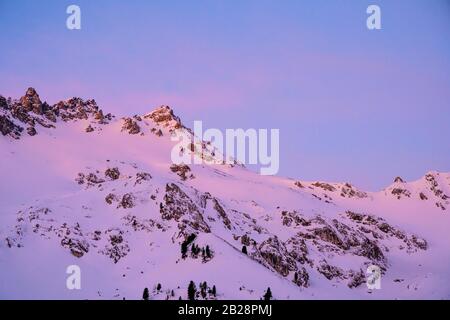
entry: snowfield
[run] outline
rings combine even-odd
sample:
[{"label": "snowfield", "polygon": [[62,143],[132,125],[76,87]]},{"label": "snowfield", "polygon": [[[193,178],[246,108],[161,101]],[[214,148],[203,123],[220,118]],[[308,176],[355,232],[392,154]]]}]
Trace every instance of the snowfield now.
[{"label": "snowfield", "polygon": [[[187,299],[187,288],[191,280],[196,283],[198,299],[261,299],[267,288],[271,288],[274,299],[450,299],[450,173],[430,172],[417,181],[409,182],[396,178],[392,185],[379,192],[365,192],[348,183],[311,182],[256,174],[239,164],[193,165],[173,165],[169,156],[175,143],[170,138],[173,130],[187,130],[169,107],[161,107],[146,115],[119,119],[100,110],[94,100],[70,99],[51,106],[42,101],[32,87],[19,101],[0,97],[0,267],[0,299],[142,299],[144,288],[150,289],[150,299]],[[382,268],[381,290],[369,290],[366,285],[366,269],[370,264]],[[81,270],[81,290],[68,290],[66,268],[77,264]],[[204,158],[220,156],[207,141],[203,145],[180,151]],[[203,291],[199,285],[207,281]]]}]

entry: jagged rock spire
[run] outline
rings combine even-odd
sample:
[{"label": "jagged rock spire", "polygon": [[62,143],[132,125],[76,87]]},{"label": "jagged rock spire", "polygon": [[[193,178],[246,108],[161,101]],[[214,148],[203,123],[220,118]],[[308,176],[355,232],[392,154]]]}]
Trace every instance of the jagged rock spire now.
[{"label": "jagged rock spire", "polygon": [[162,105],[143,117],[147,119],[151,119],[157,124],[165,127],[169,127],[173,129],[177,129],[182,127],[181,121],[180,118],[175,115],[171,107],[170,107],[166,105]]},{"label": "jagged rock spire", "polygon": [[34,88],[30,87],[31,88],[28,88],[24,96],[20,98],[20,103],[22,106],[25,112],[29,112],[32,111],[37,114],[42,115],[44,111],[43,108],[43,104],[38,94]]}]

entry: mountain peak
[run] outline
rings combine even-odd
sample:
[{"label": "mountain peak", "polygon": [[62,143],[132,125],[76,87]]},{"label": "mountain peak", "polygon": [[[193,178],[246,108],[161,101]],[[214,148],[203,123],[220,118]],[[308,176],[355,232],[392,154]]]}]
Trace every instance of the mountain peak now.
[{"label": "mountain peak", "polygon": [[394,183],[404,183],[405,182],[401,177],[397,176],[394,180]]},{"label": "mountain peak", "polygon": [[164,105],[162,105],[151,112],[145,115],[144,118],[148,119],[152,119],[155,123],[164,127],[168,127],[172,129],[177,129],[182,127],[181,121],[179,117],[174,114],[173,110],[170,106]]},{"label": "mountain peak", "polygon": [[44,110],[43,109],[43,104],[37,92],[34,88],[30,87],[26,91],[25,95],[20,98],[20,104],[25,112],[29,112],[32,111],[37,114],[42,114]]}]

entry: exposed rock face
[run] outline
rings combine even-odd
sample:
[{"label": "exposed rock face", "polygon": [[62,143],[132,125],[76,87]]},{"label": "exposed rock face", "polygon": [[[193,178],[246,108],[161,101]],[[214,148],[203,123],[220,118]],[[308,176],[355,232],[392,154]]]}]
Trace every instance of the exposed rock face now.
[{"label": "exposed rock face", "polygon": [[[356,222],[356,228],[364,234],[370,234],[373,238],[378,239],[394,238],[400,241],[404,245],[406,245],[408,252],[414,252],[418,250],[427,250],[427,244],[426,240],[422,239],[415,235],[409,235],[393,226],[389,225],[384,219],[368,215],[355,213],[347,210],[346,216]],[[386,260],[380,247],[376,244],[376,240],[371,240],[367,237],[363,239],[360,252],[363,256],[380,261]],[[384,237],[377,233],[376,228],[384,233]]]},{"label": "exposed rock face", "polygon": [[133,195],[134,194],[128,193],[123,195],[121,202],[120,202],[118,207],[124,208],[125,209],[129,209],[134,207],[135,205],[134,203],[135,199]]},{"label": "exposed rock face", "polygon": [[95,131],[94,130],[94,128],[90,125],[84,130],[88,133]]},{"label": "exposed rock face", "polygon": [[428,200],[428,197],[422,192],[420,192],[419,196],[421,200]]},{"label": "exposed rock face", "polygon": [[153,178],[152,177],[149,173],[145,172],[139,172],[136,174],[136,178],[135,185],[140,184],[144,181],[149,181]]},{"label": "exposed rock face", "polygon": [[138,134],[141,132],[141,129],[137,122],[131,118],[124,118],[124,122],[122,127],[122,131],[127,131],[128,133],[133,135]]},{"label": "exposed rock face", "polygon": [[[47,102],[42,102],[38,94],[34,88],[28,88],[24,96],[18,100],[10,101],[1,96],[0,97],[0,130],[4,135],[8,135],[15,139],[19,139],[24,128],[27,127],[27,133],[31,136],[36,135],[39,130],[38,126],[45,128],[55,128],[55,124],[59,119],[65,122],[69,121],[86,120],[90,119],[92,121],[84,131],[89,132],[94,131],[93,123],[106,124],[114,117],[110,114],[104,115],[97,105],[94,99],[85,101],[80,98],[73,98],[66,101],[61,101],[51,107]],[[17,120],[15,123],[13,119]]]},{"label": "exposed rock face", "polygon": [[307,271],[304,267],[300,267],[295,273],[293,282],[300,287],[305,287],[305,288],[309,287],[309,275]]},{"label": "exposed rock face", "polygon": [[[95,100],[91,99],[86,101],[80,98],[75,97],[68,100],[58,102],[53,108],[55,114],[59,116],[64,122],[71,121],[82,120],[86,120],[90,118],[95,119],[95,115],[99,112],[101,112]],[[111,119],[113,117],[109,114],[101,120],[107,119]]]},{"label": "exposed rock face", "polygon": [[23,128],[15,124],[6,116],[4,116],[0,115],[0,132],[5,136],[7,135],[15,139],[19,139],[23,130]]},{"label": "exposed rock face", "polygon": [[210,229],[207,223],[204,221],[201,208],[183,191],[175,184],[171,183],[166,185],[166,193],[164,197],[164,204],[161,204],[160,211],[162,218],[166,220],[174,220],[179,222],[180,231],[187,236],[198,231],[210,233]]},{"label": "exposed rock face", "polygon": [[168,106],[161,106],[150,113],[144,116],[145,119],[149,119],[153,120],[156,124],[162,127],[168,128],[169,130],[173,130],[182,128],[183,127],[180,120],[176,115],[175,117],[173,110]]},{"label": "exposed rock face", "polygon": [[105,182],[105,180],[99,177],[94,173],[90,172],[92,173],[83,174],[85,173],[78,173],[78,177],[75,180],[79,185],[86,184],[88,188]]},{"label": "exposed rock face", "polygon": [[312,223],[311,222],[304,218],[295,211],[291,212],[286,211],[282,211],[281,216],[282,214],[282,219],[283,225],[290,227],[294,224],[297,226],[301,225],[304,226],[308,226]]},{"label": "exposed rock face", "polygon": [[33,127],[28,127],[27,129],[27,133],[31,136],[33,136],[37,134],[37,132],[35,128]]},{"label": "exposed rock face", "polygon": [[105,247],[101,252],[113,260],[114,263],[116,263],[130,252],[130,248],[127,241],[126,242],[123,236],[123,231],[118,229],[110,229],[105,232],[105,234],[109,239],[108,243]]},{"label": "exposed rock face", "polygon": [[20,103],[23,108],[25,112],[33,112],[37,114],[41,115],[47,110],[44,110],[43,105],[39,97],[39,96],[34,88],[28,88],[25,95],[20,99]]},{"label": "exposed rock face", "polygon": [[368,196],[366,192],[363,192],[356,189],[355,187],[348,183],[345,183],[344,186],[341,187],[341,191],[340,195],[343,197],[350,198],[355,198],[353,197],[360,198],[367,198]]},{"label": "exposed rock face", "polygon": [[328,226],[324,226],[326,227],[314,229],[314,235],[322,240],[322,241],[330,243],[335,245],[340,248],[345,250],[348,249],[348,245],[343,242],[339,237],[335,231]]},{"label": "exposed rock face", "polygon": [[297,181],[293,184],[299,188],[304,188],[303,184],[299,181]]},{"label": "exposed rock face", "polygon": [[276,236],[274,236],[262,242],[258,247],[257,251],[251,254],[255,259],[263,262],[263,264],[267,264],[275,270],[281,275],[285,277],[288,276],[290,271],[296,271],[297,269],[294,259],[289,255],[285,246]]},{"label": "exposed rock face", "polygon": [[120,172],[118,168],[116,167],[112,168],[108,168],[105,172],[105,176],[112,180],[116,180],[120,178]]},{"label": "exposed rock face", "polygon": [[360,271],[350,273],[350,280],[348,283],[348,287],[350,288],[354,288],[358,287],[363,284],[366,283],[366,276],[363,271],[364,270],[358,270]]},{"label": "exposed rock face", "polygon": [[0,95],[0,109],[6,110],[9,109],[8,103],[7,99]]},{"label": "exposed rock face", "polygon": [[113,193],[109,193],[105,198],[106,203],[110,204],[110,206],[113,202],[117,202],[119,201],[118,197],[114,194]]},{"label": "exposed rock face", "polygon": [[188,178],[193,179],[194,177],[194,176],[191,172],[190,174],[191,170],[190,167],[184,164],[176,165],[178,164],[173,164],[172,166],[171,164],[170,170],[175,173],[184,181],[188,179]]},{"label": "exposed rock face", "polygon": [[428,248],[428,244],[426,240],[418,237],[414,235],[413,235],[411,239],[412,243],[417,247],[422,250],[427,250]]},{"label": "exposed rock face", "polygon": [[405,189],[399,188],[395,188],[390,192],[398,198],[396,199],[401,199],[403,197],[408,197],[408,199],[411,195],[410,191],[409,191]]},{"label": "exposed rock face", "polygon": [[296,235],[287,240],[285,244],[288,252],[291,257],[296,261],[303,265],[309,263],[307,264],[312,264],[309,258],[308,257],[308,248],[304,239],[303,234],[300,233]]},{"label": "exposed rock face", "polygon": [[401,177],[397,177],[394,179],[394,183],[404,183],[404,181]]},{"label": "exposed rock face", "polygon": [[209,193],[208,192],[203,194],[199,197],[200,206],[201,208],[206,209],[209,202],[211,202],[212,206],[212,208],[217,214],[218,218],[222,221],[224,226],[228,229],[231,230],[232,228],[232,224],[230,219],[228,215],[223,207],[218,200]]},{"label": "exposed rock face", "polygon": [[313,186],[324,189],[324,190],[332,192],[336,190],[337,189],[330,184],[322,182],[316,182],[312,184]]},{"label": "exposed rock face", "polygon": [[318,266],[317,267],[317,271],[327,278],[329,280],[336,278],[342,279],[344,275],[344,274],[343,270],[338,267],[331,265],[324,259],[320,261]]},{"label": "exposed rock face", "polygon": [[449,195],[448,197],[439,187],[439,183],[437,181],[436,177],[432,174],[428,173],[430,174],[426,174],[425,177],[426,181],[428,182],[430,186],[430,190],[434,193],[435,196],[441,198],[442,200],[446,200],[449,199]]},{"label": "exposed rock face", "polygon": [[88,242],[84,240],[80,240],[68,237],[64,237],[61,241],[61,246],[67,249],[69,249],[72,255],[78,258],[80,258],[89,251],[89,244]]}]

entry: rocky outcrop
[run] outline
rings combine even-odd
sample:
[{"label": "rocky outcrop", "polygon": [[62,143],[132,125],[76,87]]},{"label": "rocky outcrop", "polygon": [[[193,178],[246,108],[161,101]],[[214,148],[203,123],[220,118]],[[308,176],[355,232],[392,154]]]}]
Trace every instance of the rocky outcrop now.
[{"label": "rocky outcrop", "polygon": [[326,191],[333,192],[337,189],[329,183],[320,182],[316,182],[312,184],[312,186],[320,188]]},{"label": "rocky outcrop", "polygon": [[132,193],[127,193],[123,195],[121,200],[118,206],[118,208],[130,209],[134,207],[135,205],[135,198]]},{"label": "rocky outcrop", "polygon": [[198,232],[205,232],[209,233],[211,231],[209,225],[203,220],[202,210],[180,187],[173,183],[171,183],[166,185],[164,200],[160,207],[161,217],[165,220],[173,220],[179,222],[179,226],[181,233],[188,236],[193,233]]},{"label": "rocky outcrop", "polygon": [[[427,250],[427,244],[426,240],[421,238],[416,235],[407,233],[387,223],[384,219],[370,215],[355,213],[351,211],[346,211],[345,216],[356,223],[357,230],[364,234],[370,234],[373,238],[382,240],[389,240],[385,238],[391,238],[396,239],[402,243],[401,247],[406,246],[408,252],[414,252],[418,250]],[[369,258],[384,262],[385,258],[383,252],[376,242],[376,240],[370,240],[367,236],[361,243],[361,247],[359,251],[360,254]],[[381,231],[383,235],[379,234],[377,230]]]},{"label": "rocky outcrop", "polygon": [[93,129],[92,125],[87,125],[89,126],[85,129],[86,133],[89,133],[94,131],[94,127]]},{"label": "rocky outcrop", "polygon": [[3,136],[10,136],[10,137],[15,139],[19,139],[23,130],[23,128],[22,127],[17,125],[13,122],[6,116],[2,115],[0,115],[0,132],[1,132]]},{"label": "rocky outcrop", "polygon": [[144,116],[145,119],[151,119],[157,125],[162,127],[167,128],[171,131],[182,128],[181,120],[176,116],[175,115],[172,109],[168,106],[161,106],[150,113]]},{"label": "rocky outcrop", "polygon": [[349,273],[350,280],[347,285],[348,285],[348,287],[352,289],[360,286],[365,283],[366,283],[366,276],[363,271],[364,270],[360,270],[358,271]]},{"label": "rocky outcrop", "polygon": [[153,178],[152,177],[149,173],[145,172],[138,172],[136,175],[135,185],[140,184],[144,181],[149,181]]},{"label": "rocky outcrop", "polygon": [[130,252],[130,248],[127,241],[125,240],[123,234],[125,233],[121,230],[117,229],[108,229],[105,233],[108,239],[107,245],[100,252],[105,255],[112,259],[114,263],[117,263]]},{"label": "rocky outcrop", "polygon": [[97,174],[91,172],[86,174],[82,173],[78,173],[78,176],[75,180],[77,183],[81,185],[86,184],[87,187],[90,187],[101,184],[105,182],[105,179],[98,177]]},{"label": "rocky outcrop", "polygon": [[405,182],[401,177],[397,177],[394,179],[394,183],[404,183]]},{"label": "rocky outcrop", "polygon": [[356,189],[355,187],[348,183],[346,183],[341,187],[341,191],[340,193],[341,197],[348,198],[359,198],[361,199],[366,198],[368,197],[367,193]]},{"label": "rocky outcrop", "polygon": [[282,221],[283,225],[290,227],[294,225],[297,226],[308,226],[312,223],[296,211],[291,211],[293,212],[287,211],[282,211],[281,215],[282,217]]},{"label": "rocky outcrop", "polygon": [[139,134],[141,131],[141,129],[136,120],[135,120],[131,118],[124,118],[123,120],[122,131],[125,131],[133,135]]},{"label": "rocky outcrop", "polygon": [[118,197],[114,194],[113,193],[109,193],[105,198],[106,203],[111,205],[112,204],[114,203],[112,202],[117,202],[119,201]]},{"label": "rocky outcrop", "polygon": [[309,287],[309,274],[305,268],[304,267],[301,267],[294,273],[294,277],[293,282],[300,287],[305,287],[305,288]]},{"label": "rocky outcrop", "polygon": [[344,275],[344,271],[340,268],[332,265],[327,262],[328,261],[324,259],[320,261],[319,262],[319,263],[316,269],[316,270],[329,280],[331,280],[335,278],[342,279],[343,279]]},{"label": "rocky outcrop", "polygon": [[232,228],[232,224],[230,219],[227,213],[224,208],[217,199],[210,194],[210,193],[207,192],[199,196],[199,201],[201,208],[206,209],[209,202],[211,202],[212,206],[212,208],[217,214],[218,218],[222,221],[224,226],[229,230],[233,229]]},{"label": "rocky outcrop", "polygon": [[[440,186],[438,181],[439,173],[435,172],[437,173],[429,173],[425,175],[425,181],[427,182],[429,189],[433,195],[437,198],[435,205],[439,208],[443,210],[446,210],[448,205],[450,205],[450,201],[447,201],[450,197],[444,192],[442,187]],[[421,200],[423,198],[422,194],[421,196]]]},{"label": "rocky outcrop", "polygon": [[65,122],[71,121],[84,120],[92,119],[91,120],[100,124],[105,124],[114,117],[110,114],[108,114],[99,118],[98,115],[100,112],[103,116],[103,113],[99,107],[94,99],[85,100],[75,97],[65,101],[61,101],[54,105],[52,109],[55,114]]},{"label": "rocky outcrop", "polygon": [[118,168],[116,167],[112,168],[108,168],[105,172],[105,176],[111,180],[116,180],[120,178],[120,172]]},{"label": "rocky outcrop", "polygon": [[178,164],[173,164],[170,166],[170,170],[174,173],[175,173],[184,181],[188,179],[188,178],[193,180],[194,176],[191,172],[190,174],[191,170],[190,167],[184,164],[176,165]]},{"label": "rocky outcrop", "polygon": [[289,275],[290,271],[297,271],[297,267],[293,258],[289,255],[285,246],[276,236],[273,236],[264,241],[258,246],[256,251],[251,254],[253,258],[272,268],[281,275],[285,277]]},{"label": "rocky outcrop", "polygon": [[25,112],[33,112],[39,115],[43,114],[45,110],[43,104],[40,99],[39,96],[34,88],[28,88],[24,96],[20,98],[19,102]]},{"label": "rocky outcrop", "polygon": [[328,226],[323,226],[325,227],[313,229],[313,233],[315,237],[317,237],[323,241],[326,242],[333,244],[338,247],[344,250],[348,249],[349,248],[347,244],[342,241],[338,235],[333,229]]},{"label": "rocky outcrop", "polygon": [[393,195],[397,197],[397,199],[401,199],[403,197],[407,197],[408,199],[411,195],[411,192],[405,189],[399,188],[393,188],[391,192]]},{"label": "rocky outcrop", "polygon": [[[17,100],[10,101],[1,96],[0,97],[0,130],[4,135],[8,135],[16,139],[20,138],[22,132],[26,126],[27,132],[31,137],[39,133],[39,126],[45,128],[55,128],[55,124],[59,119],[65,122],[69,121],[86,120],[90,120],[91,124],[86,127],[85,131],[90,132],[94,131],[93,124],[106,124],[114,117],[110,114],[104,115],[93,99],[85,101],[80,98],[73,98],[65,101],[61,101],[52,106],[46,102],[42,102],[38,94],[34,88],[28,88],[24,96]],[[12,119],[18,120],[15,124]]]}]

